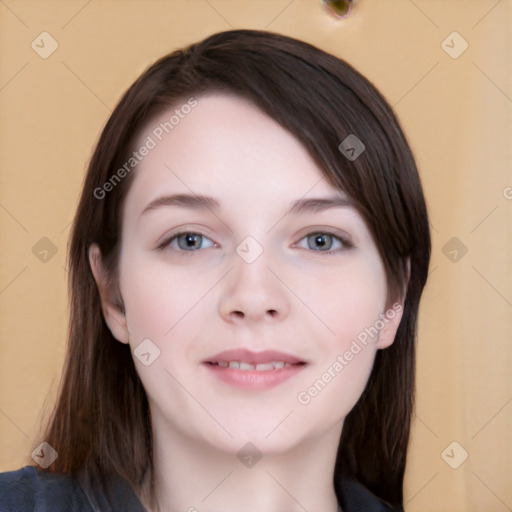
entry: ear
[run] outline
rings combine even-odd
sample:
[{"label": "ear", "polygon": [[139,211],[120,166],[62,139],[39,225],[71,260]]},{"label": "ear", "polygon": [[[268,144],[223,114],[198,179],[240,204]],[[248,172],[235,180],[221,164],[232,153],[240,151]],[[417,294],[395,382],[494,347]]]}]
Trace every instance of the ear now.
[{"label": "ear", "polygon": [[103,316],[106,323],[113,336],[119,341],[126,344],[129,344],[129,335],[127,327],[126,317],[122,306],[119,300],[115,300],[111,292],[108,288],[106,276],[102,262],[101,252],[97,244],[92,244],[88,250],[89,263],[99,292],[102,308]]},{"label": "ear", "polygon": [[381,316],[379,320],[384,324],[378,336],[376,345],[377,349],[384,349],[389,347],[393,343],[400,323],[402,318],[407,290],[410,277],[410,259],[408,258],[406,262],[406,276],[400,300],[395,301]]},{"label": "ear", "polygon": [[396,302],[382,314],[379,320],[379,333],[376,344],[376,349],[384,349],[389,347],[394,341],[401,319],[402,319],[404,306],[402,302]]}]

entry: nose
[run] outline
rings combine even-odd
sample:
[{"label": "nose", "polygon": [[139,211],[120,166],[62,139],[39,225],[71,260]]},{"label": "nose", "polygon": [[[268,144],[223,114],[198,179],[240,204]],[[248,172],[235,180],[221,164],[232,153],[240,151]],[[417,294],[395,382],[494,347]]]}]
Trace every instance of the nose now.
[{"label": "nose", "polygon": [[227,321],[231,323],[242,323],[275,322],[282,321],[288,316],[290,305],[286,287],[281,279],[277,278],[278,273],[275,268],[268,268],[271,264],[264,251],[255,261],[249,263],[236,253],[233,257],[233,267],[224,280],[224,287],[219,302],[219,313]]}]

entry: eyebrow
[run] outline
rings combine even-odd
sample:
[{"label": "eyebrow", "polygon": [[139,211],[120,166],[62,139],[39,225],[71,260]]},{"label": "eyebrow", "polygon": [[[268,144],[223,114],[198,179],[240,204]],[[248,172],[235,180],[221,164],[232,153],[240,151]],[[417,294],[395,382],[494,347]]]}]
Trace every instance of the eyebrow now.
[{"label": "eyebrow", "polygon": [[[220,208],[220,202],[211,196],[183,194],[177,194],[158,197],[149,203],[142,212],[141,216],[150,211],[165,207],[175,206],[199,210],[205,210],[218,211]],[[339,195],[322,198],[302,198],[294,201],[290,207],[284,215],[321,212],[333,208],[354,208],[352,202],[345,196]]]}]

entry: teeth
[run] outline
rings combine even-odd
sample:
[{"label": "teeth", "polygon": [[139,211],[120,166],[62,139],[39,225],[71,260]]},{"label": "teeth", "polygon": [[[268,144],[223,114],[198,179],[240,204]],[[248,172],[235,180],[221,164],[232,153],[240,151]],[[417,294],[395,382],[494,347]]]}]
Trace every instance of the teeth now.
[{"label": "teeth", "polygon": [[274,368],[274,367],[273,363],[262,363],[256,365],[256,370],[259,371],[264,371],[273,370]]},{"label": "teeth", "polygon": [[280,361],[274,361],[267,363],[260,363],[255,365],[250,363],[235,361],[226,362],[224,361],[220,361],[215,363],[213,363],[221,367],[226,368],[228,367],[238,369],[244,371],[252,370],[261,371],[267,371],[276,369],[280,369],[291,366],[291,364]]}]

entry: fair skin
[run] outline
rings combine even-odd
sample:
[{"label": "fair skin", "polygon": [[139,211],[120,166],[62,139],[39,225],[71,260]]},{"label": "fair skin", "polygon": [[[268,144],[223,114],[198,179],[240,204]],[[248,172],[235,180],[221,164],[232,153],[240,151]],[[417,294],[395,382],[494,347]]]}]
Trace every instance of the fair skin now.
[{"label": "fair skin", "polygon": [[[119,289],[125,311],[121,311],[103,284],[100,252],[94,244],[89,251],[90,263],[102,296],[104,317],[115,338],[134,349],[148,337],[161,353],[148,367],[134,356],[135,366],[146,391],[151,411],[157,496],[161,510],[219,512],[338,511],[332,480],[335,459],[343,422],[365,388],[377,350],[386,348],[393,342],[402,312],[397,312],[340,371],[334,372],[332,366],[365,328],[372,326],[388,308],[385,272],[379,253],[360,214],[348,205],[284,215],[295,200],[338,196],[342,193],[330,185],[305,149],[290,133],[245,100],[213,92],[198,99],[198,104],[140,163],[123,207],[122,241],[119,265]],[[241,347],[256,352],[274,350],[293,355],[306,363],[290,379],[267,389],[245,389],[219,379],[203,361],[222,351]],[[219,210],[162,204],[146,209],[156,198],[175,194],[208,195],[219,201]],[[250,467],[240,461],[236,454],[250,441],[263,457]],[[298,400],[331,366],[331,377],[325,387],[306,403]],[[254,238],[249,253],[261,248],[263,252],[249,264],[235,249],[248,235]],[[138,148],[160,121],[168,120],[173,108],[151,123],[139,136]],[[173,234],[188,230],[197,233],[188,244],[185,235],[158,249]],[[317,234],[334,233],[322,241]],[[349,239],[352,247],[335,237]]]}]

